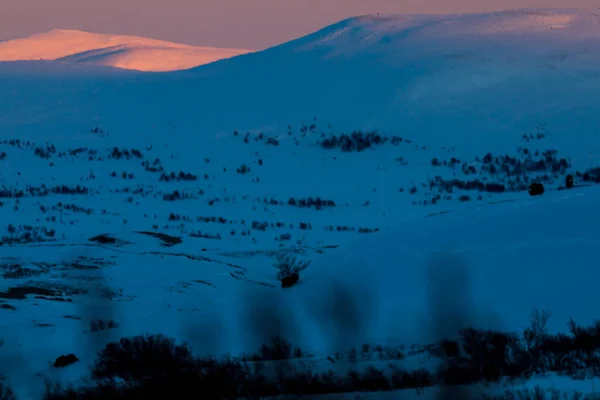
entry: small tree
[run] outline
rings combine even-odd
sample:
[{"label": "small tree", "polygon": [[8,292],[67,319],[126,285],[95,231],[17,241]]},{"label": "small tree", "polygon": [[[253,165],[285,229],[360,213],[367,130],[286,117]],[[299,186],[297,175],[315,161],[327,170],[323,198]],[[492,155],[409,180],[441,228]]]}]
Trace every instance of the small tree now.
[{"label": "small tree", "polygon": [[283,288],[291,287],[293,285],[299,280],[299,273],[305,269],[310,265],[311,261],[298,261],[295,256],[279,253],[276,257],[276,262],[272,265],[278,270],[277,274],[277,278],[282,284]]}]

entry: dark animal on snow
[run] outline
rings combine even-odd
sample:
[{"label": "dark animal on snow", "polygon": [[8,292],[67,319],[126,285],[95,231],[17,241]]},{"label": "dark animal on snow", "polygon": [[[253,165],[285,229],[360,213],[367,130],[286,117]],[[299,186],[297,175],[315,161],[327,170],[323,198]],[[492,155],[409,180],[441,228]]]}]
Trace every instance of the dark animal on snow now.
[{"label": "dark animal on snow", "polygon": [[284,288],[288,288],[292,286],[299,281],[299,274],[297,273],[293,273],[288,276],[284,277],[281,281],[281,287]]},{"label": "dark animal on snow", "polygon": [[544,186],[540,183],[532,183],[529,187],[529,193],[531,196],[535,196],[540,195],[544,193]]},{"label": "dark animal on snow", "polygon": [[566,188],[572,188],[574,184],[573,178],[572,175],[568,174],[566,178]]}]

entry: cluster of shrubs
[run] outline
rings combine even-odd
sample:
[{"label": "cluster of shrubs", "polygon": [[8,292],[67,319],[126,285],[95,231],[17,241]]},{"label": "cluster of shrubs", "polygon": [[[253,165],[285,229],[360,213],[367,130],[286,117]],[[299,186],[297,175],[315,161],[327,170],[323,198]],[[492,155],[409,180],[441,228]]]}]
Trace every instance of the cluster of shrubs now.
[{"label": "cluster of shrubs", "polygon": [[295,206],[301,208],[315,208],[316,210],[320,210],[326,207],[335,207],[336,205],[334,201],[332,200],[321,199],[320,197],[309,197],[304,199],[300,199],[290,198],[287,204],[291,206]]},{"label": "cluster of shrubs", "polygon": [[309,223],[303,222],[299,222],[299,229],[302,230],[312,230],[312,225]]},{"label": "cluster of shrubs", "polygon": [[[88,160],[94,160],[98,152],[97,150],[84,147],[80,147],[63,151],[58,151],[53,143],[47,143],[43,146],[36,146],[34,142],[28,141],[22,141],[18,139],[13,139],[11,140],[6,140],[0,143],[10,145],[19,148],[28,148],[32,149],[35,156],[44,159],[49,159],[54,157],[63,158],[67,156],[76,157],[82,154],[88,154]],[[137,158],[141,158],[141,153],[138,149],[126,150],[116,150],[112,149],[110,154],[115,154],[119,152],[124,152],[129,153],[129,159],[132,156]],[[100,156],[99,161],[104,159]]]},{"label": "cluster of shrubs", "polygon": [[[545,172],[555,174],[564,174],[567,169],[571,167],[570,161],[566,158],[560,158],[556,156],[557,150],[550,150],[540,153],[537,150],[533,156],[540,158],[535,159],[527,148],[519,148],[519,153],[523,156],[519,158],[510,155],[494,156],[489,152],[481,158],[476,156],[476,161],[481,163],[481,170],[492,175],[503,175],[509,178],[525,177],[528,173],[541,172]],[[462,166],[462,171],[465,175],[476,174],[477,170],[475,166],[463,161]],[[443,160],[443,164],[453,167],[458,161],[453,163],[452,160],[448,163]],[[442,165],[436,158],[432,160],[432,165]]]},{"label": "cluster of shrubs", "polygon": [[[232,221],[228,221],[226,218],[222,217],[210,216],[212,217],[197,216],[195,220],[199,222],[214,223],[219,223],[221,224],[232,223]],[[244,223],[244,221],[241,222]]]},{"label": "cluster of shrubs", "polygon": [[[279,140],[275,137],[267,137],[265,143],[267,145],[278,147],[280,144]],[[265,137],[264,133],[261,132],[255,136],[254,139],[255,142],[262,141],[264,141]],[[248,131],[244,136],[243,142],[247,145],[250,141],[250,134]],[[236,130],[234,130],[233,135],[235,136],[239,136],[239,132]]]},{"label": "cluster of shrubs", "polygon": [[144,168],[146,171],[155,173],[164,171],[164,167],[161,164],[161,163],[160,159],[156,158],[151,162],[148,160],[144,160],[141,164]]},{"label": "cluster of shrubs", "polygon": [[277,241],[288,241],[292,239],[292,237],[291,233],[283,233],[285,234],[280,234],[279,236],[274,239]]},{"label": "cluster of shrubs", "polygon": [[[507,180],[504,184],[496,183],[485,183],[477,179],[468,181],[459,180],[455,179],[451,180],[445,180],[437,175],[429,184],[430,189],[436,187],[441,191],[451,193],[454,188],[462,190],[475,190],[481,192],[495,193],[510,192],[529,191],[530,193],[543,194],[543,183],[553,183],[554,179],[548,175],[536,176],[534,182],[528,177],[517,177]],[[463,202],[470,200],[470,196],[465,195],[461,195],[459,199]],[[438,195],[432,198],[433,205],[442,198]],[[446,200],[450,200],[450,196],[446,196]],[[481,195],[477,198],[481,201]]]},{"label": "cluster of shrubs", "polygon": [[112,319],[103,320],[101,319],[97,319],[99,320],[94,320],[90,322],[90,329],[89,327],[90,332],[106,331],[107,330],[114,329],[119,327],[118,323]]},{"label": "cluster of shrubs", "polygon": [[250,168],[248,165],[244,164],[242,165],[236,169],[236,171],[238,174],[242,174],[242,175],[247,173],[250,172]]},{"label": "cluster of shrubs", "polygon": [[[500,193],[506,191],[505,185],[497,182],[484,182],[478,179],[468,180],[463,180],[455,179],[445,180],[440,176],[436,176],[429,181],[428,185],[430,190],[437,188],[439,192],[453,193],[454,189],[469,191],[477,191],[481,192]],[[414,187],[408,191],[412,194],[416,193],[416,188]]]},{"label": "cluster of shrubs", "polygon": [[93,209],[79,206],[75,204],[64,204],[60,202],[51,208],[54,210],[65,210],[77,213],[82,213],[87,215],[91,215],[93,213]]},{"label": "cluster of shrubs", "polygon": [[587,169],[583,172],[577,171],[576,173],[576,177],[577,177],[582,181],[588,183],[600,183],[600,167],[595,167]]},{"label": "cluster of shrubs", "polygon": [[34,143],[30,141],[26,140],[27,141],[22,141],[19,139],[8,139],[10,140],[5,140],[0,142],[0,144],[3,144],[18,148],[29,147],[33,147]]},{"label": "cluster of shrubs", "polygon": [[389,143],[393,145],[396,145],[403,141],[403,138],[396,136],[384,136],[376,131],[365,132],[355,131],[350,134],[332,135],[319,143],[322,148],[330,150],[333,149],[340,149],[344,152],[360,152],[370,148]]},{"label": "cluster of shrubs", "polygon": [[[455,168],[453,167],[462,163],[460,160],[454,157],[451,158],[450,161],[445,160],[441,160],[441,162],[437,157],[436,159],[435,157],[431,159],[431,165],[434,166],[447,166],[451,168]],[[467,164],[463,163],[463,167]]]},{"label": "cluster of shrubs", "polygon": [[[81,148],[69,149],[67,150],[66,154],[70,155],[68,156],[76,157],[80,154],[87,153],[90,157],[95,155],[97,154],[97,150],[91,149],[89,149],[85,147],[79,147]],[[63,153],[59,153],[59,157],[63,154],[65,154],[64,151]]]},{"label": "cluster of shrubs", "polygon": [[[50,143],[46,143],[45,146],[37,146],[34,142],[27,140],[12,139],[8,140],[0,141],[0,143],[21,149],[24,148],[28,148],[33,150],[35,156],[45,159],[49,159],[56,155],[58,158],[67,156],[65,155],[75,156],[87,152],[91,157],[97,153],[97,150],[83,148],[69,149],[65,151],[57,151],[55,145]],[[5,153],[0,153],[5,155]]]},{"label": "cluster of shrubs", "polygon": [[[600,362],[600,322],[584,327],[572,321],[568,322],[569,333],[549,334],[545,327],[549,315],[544,312],[536,312],[528,328],[519,334],[470,328],[459,331],[457,340],[447,340],[425,347],[432,356],[446,361],[437,369],[403,369],[393,363],[381,368],[371,364],[359,370],[355,368],[343,373],[334,371],[316,372],[308,361],[311,355],[280,337],[274,337],[270,344],[263,345],[257,353],[242,357],[199,357],[194,355],[189,347],[163,335],[149,335],[124,338],[108,344],[98,355],[91,368],[91,377],[79,385],[66,388],[48,383],[44,398],[48,400],[78,399],[173,398],[189,399],[258,398],[285,395],[309,395],[402,389],[420,389],[437,385],[448,387],[485,382],[498,382],[503,378],[527,379],[552,373],[579,379],[598,375]],[[0,389],[1,399],[14,399],[7,385],[3,384]]]},{"label": "cluster of shrubs", "polygon": [[40,275],[47,272],[47,268],[41,264],[38,264],[35,266],[40,268],[33,269],[23,265],[23,264],[10,263],[8,264],[0,264],[0,269],[2,269],[2,278],[7,279],[14,279],[29,278]]},{"label": "cluster of shrubs", "polygon": [[323,228],[324,230],[332,232],[334,231],[341,232],[353,232],[357,231],[359,233],[372,233],[377,232],[380,230],[377,228],[352,227],[346,226],[336,226],[330,225]]},{"label": "cluster of shrubs", "polygon": [[387,378],[380,369],[370,367],[361,372],[355,371],[339,376],[332,371],[324,373],[316,373],[306,368],[299,368],[293,361],[294,357],[303,357],[302,351],[282,339],[274,340],[275,346],[263,346],[257,354],[249,357],[252,361],[232,358],[196,357],[186,344],[178,344],[172,339],[162,335],[148,335],[122,339],[118,342],[110,343],[99,353],[91,369],[90,380],[77,386],[62,387],[58,384],[47,384],[44,400],[79,399],[129,399],[133,398],[228,399],[244,398],[253,399],[279,395],[339,393],[359,391],[369,391],[428,386],[427,371],[406,372],[398,370],[393,380]]},{"label": "cluster of shrubs", "polygon": [[189,233],[189,236],[197,238],[211,239],[216,240],[221,240],[222,238],[220,234],[219,233],[215,234],[204,233],[198,230],[198,231],[193,232]]},{"label": "cluster of shrubs", "polygon": [[[234,222],[222,217],[205,217],[200,216],[196,217],[196,222],[216,223],[221,224],[233,224]],[[168,221],[181,221],[192,222],[193,218],[189,216],[185,215],[177,214],[173,213],[169,213]],[[242,220],[241,222],[242,224],[246,221]]]},{"label": "cluster of shrubs", "polygon": [[9,235],[4,235],[1,240],[0,245],[4,244],[25,243],[42,242],[55,239],[56,233],[55,229],[41,226],[31,226],[29,225],[17,226],[10,224],[6,227]]},{"label": "cluster of shrubs", "polygon": [[179,221],[183,220],[184,221],[191,222],[191,218],[188,216],[183,216],[179,214],[171,213],[170,213],[168,217],[168,220],[171,221]]},{"label": "cluster of shrubs", "polygon": [[403,157],[399,156],[400,157],[396,157],[394,160],[397,164],[401,166],[405,166],[409,164],[408,163]]},{"label": "cluster of shrubs", "polygon": [[124,148],[120,149],[117,147],[113,147],[110,153],[110,158],[115,159],[121,159],[125,158],[125,159],[129,160],[133,158],[141,159],[144,157],[139,149],[130,149]]},{"label": "cluster of shrubs", "polygon": [[512,391],[508,390],[504,393],[500,395],[494,395],[482,394],[480,398],[483,400],[559,400],[596,400],[598,395],[592,394],[585,395],[583,392],[575,390],[561,390],[553,387],[549,388],[544,388],[538,385],[532,388],[528,388]]},{"label": "cluster of shrubs", "polygon": [[[239,222],[225,219],[227,218],[214,216],[210,217],[202,216],[197,216],[194,221],[198,222],[211,223],[228,224],[232,224],[235,222]],[[171,221],[179,221],[184,220],[182,221],[193,222],[194,218],[190,217],[190,216],[173,213],[169,213],[168,220]],[[245,223],[245,220],[241,220],[240,223],[243,224]]]},{"label": "cluster of shrubs", "polygon": [[[120,175],[122,179],[128,179],[130,180],[135,178],[134,174],[126,171],[122,171]],[[117,173],[118,172],[114,171],[110,173],[110,177],[117,177]]]},{"label": "cluster of shrubs", "polygon": [[279,146],[279,140],[273,137],[269,137],[266,141],[265,143],[268,145],[277,146]]},{"label": "cluster of shrubs", "polygon": [[[38,195],[45,195],[41,193],[49,194],[47,193],[57,194],[80,195],[89,193],[89,188],[78,185],[72,186],[62,185],[58,185],[53,187],[47,188],[47,191],[41,191]],[[34,192],[30,192],[32,196]]]},{"label": "cluster of shrubs", "polygon": [[[287,226],[286,223],[277,221],[278,222],[269,222],[271,223],[264,221],[265,222],[257,221],[252,221],[252,225],[251,225],[253,230],[266,231],[267,227],[276,228],[284,228]],[[293,228],[293,226],[290,222],[289,227],[289,228]]]},{"label": "cluster of shrubs", "polygon": [[521,136],[522,139],[528,142],[534,139],[540,140],[546,138],[546,125],[542,123],[541,123],[536,126],[536,134],[530,133],[523,133]]},{"label": "cluster of shrubs", "polygon": [[[255,143],[256,142],[258,141],[262,141],[265,139],[265,135],[263,132],[259,132],[254,138]],[[247,132],[244,137],[244,143],[249,143],[250,138],[250,134],[251,133]],[[238,136],[240,134],[236,131],[234,131],[234,136]]]},{"label": "cluster of shrubs", "polygon": [[541,157],[535,160],[527,149],[521,149],[522,154],[526,154],[524,158],[520,159],[516,157],[507,155],[494,157],[491,153],[486,154],[481,160],[476,160],[482,162],[482,170],[486,171],[493,175],[501,173],[509,177],[519,175],[523,176],[528,173],[535,172],[547,172],[557,174],[564,173],[571,165],[570,161],[566,158],[557,158],[557,150],[548,150],[540,154],[537,151],[535,155]]},{"label": "cluster of shrubs", "polygon": [[[44,159],[49,159],[55,157],[62,158],[67,156],[76,157],[82,154],[87,154],[90,161],[96,159],[101,162],[104,158],[102,157],[96,157],[98,152],[97,150],[81,147],[72,149],[68,149],[65,151],[58,151],[54,144],[50,143],[47,143],[43,146],[36,146],[32,141],[22,141],[18,139],[13,139],[0,142],[0,144],[5,144],[19,148],[28,148],[32,149],[35,156]],[[120,159],[124,158],[128,160],[135,158],[136,159],[144,159],[142,152],[138,149],[131,149],[114,147],[108,150],[109,154],[108,158],[116,159]]]},{"label": "cluster of shrubs", "polygon": [[43,183],[40,187],[32,186],[27,186],[25,190],[4,187],[0,188],[0,198],[11,198],[18,199],[28,195],[32,197],[44,197],[51,194],[72,195],[83,195],[89,193],[89,188],[78,185],[75,186],[59,185],[48,187]]},{"label": "cluster of shrubs", "polygon": [[[530,191],[532,186],[553,183],[557,174],[551,175],[545,174],[532,177],[527,176],[523,171],[519,169],[517,174],[516,170],[506,170],[507,178],[502,182],[485,182],[479,179],[464,180],[458,179],[445,179],[440,176],[436,176],[427,183],[430,190],[437,188],[439,192],[452,193],[454,189],[469,191],[475,191],[493,193],[511,192]],[[539,163],[530,164],[531,168],[538,168],[542,169],[551,168],[560,168],[560,173],[564,174],[566,166],[560,160],[558,164],[553,164],[549,167],[542,159]],[[589,172],[577,174],[582,181],[593,181],[593,175]],[[497,171],[492,164],[484,164],[483,169],[491,173],[492,175],[496,175]],[[411,195],[416,192],[416,188],[410,190]],[[600,171],[596,179],[600,182]],[[463,201],[469,200],[465,198]],[[491,168],[484,168],[487,166]]]},{"label": "cluster of shrubs", "polygon": [[198,179],[196,175],[189,173],[181,171],[179,171],[179,173],[172,172],[169,174],[162,173],[159,180],[162,181],[166,182],[173,181],[194,181]]},{"label": "cluster of shrubs", "polygon": [[[305,135],[306,134],[309,132],[314,133],[316,133],[317,127],[316,123],[312,123],[310,124],[302,124],[300,128],[300,132]],[[288,126],[288,130],[291,130],[291,126]],[[316,121],[316,117],[314,120]]]},{"label": "cluster of shrubs", "polygon": [[[314,208],[317,210],[321,210],[327,207],[335,207],[336,203],[332,200],[323,199],[319,197],[315,197],[309,196],[310,197],[297,199],[295,198],[288,198],[287,205],[302,208]],[[270,198],[264,197],[262,200],[262,204],[275,205],[285,205],[286,203],[285,201],[281,201],[274,198]],[[257,197],[253,200],[260,203],[261,199]]]},{"label": "cluster of shrubs", "polygon": [[54,145],[50,144],[49,144],[45,147],[36,147],[34,150],[34,155],[43,159],[49,159],[56,153],[56,149]]},{"label": "cluster of shrubs", "polygon": [[[190,193],[184,192],[182,192],[178,190],[174,190],[173,192],[169,193],[164,193],[162,197],[164,201],[172,201],[189,199],[193,199],[194,195]],[[199,195],[203,195],[205,193],[201,190],[199,190],[197,194]]]},{"label": "cluster of shrubs", "polygon": [[[443,165],[453,168],[457,165],[461,165],[462,172],[466,175],[474,175],[480,173],[485,173],[493,177],[496,181],[488,182],[485,178],[479,179],[445,179],[440,176],[436,176],[424,185],[431,191],[436,188],[439,193],[453,193],[454,189],[472,191],[494,193],[528,191],[537,195],[544,192],[537,187],[553,183],[558,176],[564,175],[571,166],[569,159],[557,157],[557,150],[548,150],[541,153],[537,151],[533,154],[526,148],[518,148],[520,157],[505,155],[494,156],[491,152],[475,159],[479,163],[479,167],[453,157],[450,161],[433,158],[430,163],[435,166]],[[595,176],[593,171],[589,170],[584,173],[578,173],[577,177],[584,181],[593,181],[594,175],[600,182],[600,168]],[[433,205],[442,198],[436,195],[431,201]],[[462,195],[460,201],[470,201],[470,196]],[[416,193],[416,186],[410,189],[411,194]]]}]

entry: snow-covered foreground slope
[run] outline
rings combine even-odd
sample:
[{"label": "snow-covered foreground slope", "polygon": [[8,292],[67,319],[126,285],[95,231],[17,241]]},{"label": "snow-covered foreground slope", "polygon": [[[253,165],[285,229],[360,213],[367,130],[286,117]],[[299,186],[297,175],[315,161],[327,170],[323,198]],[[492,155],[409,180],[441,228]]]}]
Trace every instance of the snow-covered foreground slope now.
[{"label": "snow-covered foreground slope", "polygon": [[69,63],[110,66],[120,68],[143,71],[169,71],[186,69],[213,62],[222,59],[232,57],[250,52],[250,50],[193,46],[134,36],[98,34],[74,30],[55,30],[22,38],[0,42],[0,61],[49,60],[61,60]]},{"label": "snow-covered foreground slope", "polygon": [[[0,63],[0,274],[0,361],[13,369],[1,371],[25,398],[43,390],[43,377],[74,382],[108,341],[145,332],[159,332],[189,340],[198,352],[237,353],[252,351],[278,333],[314,354],[323,365],[331,352],[370,342],[393,345],[430,342],[470,325],[511,331],[524,329],[534,306],[551,310],[550,330],[562,330],[570,316],[583,325],[596,318],[595,263],[600,235],[597,207],[600,197],[597,138],[599,87],[595,69],[599,49],[595,16],[591,12],[542,10],[456,16],[395,16],[354,18],[282,46],[218,62],[189,71],[155,74],[48,61]],[[289,253],[312,263],[293,289],[281,290],[272,265],[278,253]],[[48,366],[58,355],[74,352],[82,361],[59,371]],[[90,332],[91,320],[116,320],[116,329]],[[545,195],[531,198],[526,191],[531,182],[544,182]],[[562,191],[567,174],[575,175],[576,188]]]},{"label": "snow-covered foreground slope", "polygon": [[[527,326],[532,308],[544,307],[553,313],[549,329],[563,331],[570,316],[585,324],[597,318],[596,262],[599,240],[597,204],[600,199],[600,187],[591,187],[547,194],[536,200],[523,195],[509,203],[484,204],[474,209],[414,219],[378,233],[342,244],[339,248],[319,251],[313,247],[294,247],[299,258],[313,261],[296,287],[286,291],[277,287],[271,264],[278,246],[265,244],[244,251],[236,246],[235,239],[215,241],[184,237],[182,243],[165,249],[156,238],[131,231],[146,228],[133,218],[125,226],[115,226],[120,219],[98,224],[82,215],[80,223],[69,226],[75,212],[61,212],[67,238],[51,242],[3,246],[2,315],[2,360],[23,368],[2,371],[23,394],[24,389],[41,390],[44,377],[63,380],[75,380],[107,340],[147,332],[160,332],[190,341],[199,352],[238,353],[255,349],[273,334],[281,334],[320,357],[364,343],[399,344],[428,343],[468,326],[516,331]],[[111,232],[124,244],[100,244],[76,237],[79,232]],[[47,364],[59,355],[74,352],[82,363],[59,372]],[[111,318],[118,322],[119,328],[102,332],[89,332],[90,320]],[[25,285],[32,294],[29,300],[10,297],[10,289]],[[56,197],[46,205],[66,200]],[[221,211],[227,216],[236,211]]]}]

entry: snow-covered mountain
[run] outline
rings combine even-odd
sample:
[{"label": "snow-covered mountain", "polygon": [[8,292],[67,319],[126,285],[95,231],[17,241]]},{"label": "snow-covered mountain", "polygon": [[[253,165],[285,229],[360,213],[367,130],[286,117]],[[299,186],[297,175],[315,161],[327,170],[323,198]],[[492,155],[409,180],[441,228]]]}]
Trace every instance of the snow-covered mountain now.
[{"label": "snow-covered mountain", "polygon": [[247,53],[251,50],[241,49],[202,47],[181,44],[135,36],[99,34],[80,31],[55,29],[51,31],[26,37],[0,42],[0,61],[47,60],[60,60],[68,63],[109,66],[119,68],[143,71],[169,71],[186,69]]},{"label": "snow-covered mountain", "polygon": [[[0,220],[4,222],[0,252],[0,339],[0,360],[24,367],[1,372],[22,395],[33,397],[43,389],[43,378],[74,382],[108,340],[150,331],[189,340],[197,351],[240,354],[252,350],[278,333],[312,353],[319,368],[334,368],[326,357],[339,350],[369,342],[391,346],[429,343],[469,326],[512,331],[526,328],[532,308],[548,308],[552,313],[548,331],[561,331],[570,316],[585,325],[597,317],[593,306],[599,299],[595,288],[600,190],[599,89],[600,26],[593,10],[517,10],[487,14],[367,16],[352,18],[280,46],[216,62],[185,71],[148,73],[50,61],[0,62]],[[295,287],[282,290],[271,265],[284,252],[311,263]],[[47,363],[66,353],[76,353],[81,361],[64,369],[52,369]],[[117,321],[119,327],[97,332],[89,324],[96,319]],[[545,194],[533,198],[526,191],[532,182],[544,183]],[[418,354],[404,363],[426,365],[431,357]],[[575,187],[565,190],[566,175],[574,176]]]}]

